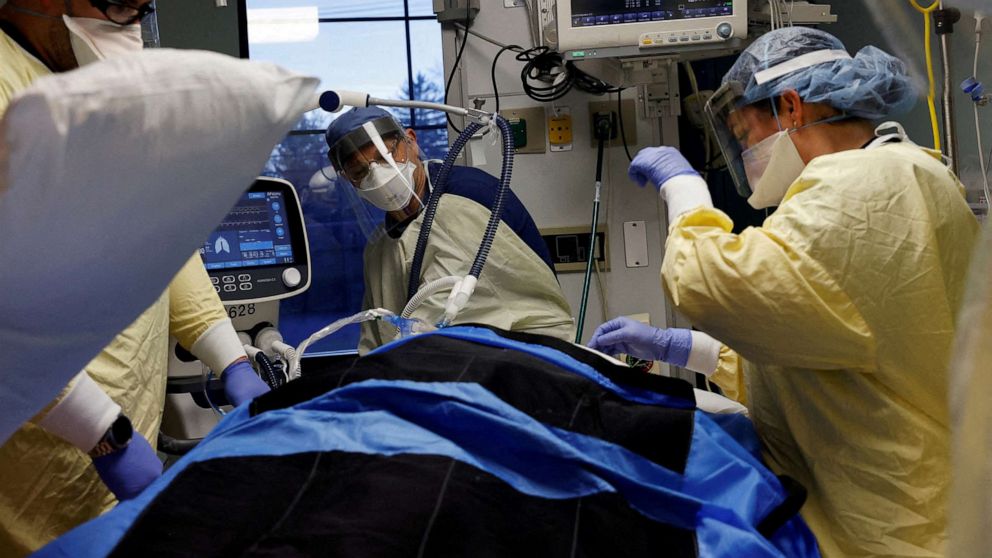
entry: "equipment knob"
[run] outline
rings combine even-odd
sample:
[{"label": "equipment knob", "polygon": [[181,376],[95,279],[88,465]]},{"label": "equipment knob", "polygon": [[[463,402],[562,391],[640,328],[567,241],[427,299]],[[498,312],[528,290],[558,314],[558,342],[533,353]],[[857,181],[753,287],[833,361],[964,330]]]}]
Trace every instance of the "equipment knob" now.
[{"label": "equipment knob", "polygon": [[293,288],[299,285],[302,279],[301,273],[298,269],[294,268],[288,268],[283,271],[282,276],[282,280],[285,285],[290,288]]},{"label": "equipment knob", "polygon": [[716,32],[719,37],[723,39],[727,39],[731,37],[733,33],[733,26],[729,23],[725,22],[718,25]]}]

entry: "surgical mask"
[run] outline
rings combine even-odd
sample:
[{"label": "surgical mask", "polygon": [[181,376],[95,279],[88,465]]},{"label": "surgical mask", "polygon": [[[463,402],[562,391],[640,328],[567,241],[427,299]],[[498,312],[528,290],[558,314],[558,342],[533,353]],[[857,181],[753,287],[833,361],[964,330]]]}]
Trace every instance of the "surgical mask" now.
[{"label": "surgical mask", "polygon": [[800,175],[806,166],[790,136],[790,131],[780,130],[741,153],[746,177],[754,192],[746,201],[756,209],[762,209],[779,205],[782,201],[789,187]]},{"label": "surgical mask", "polygon": [[374,162],[370,165],[368,174],[362,181],[358,189],[358,194],[368,202],[385,211],[396,211],[406,207],[414,195],[414,173],[417,166],[409,160],[401,164],[393,165],[381,165]]},{"label": "surgical mask", "polygon": [[808,127],[849,119],[847,114],[843,113],[787,130],[780,130],[740,154],[747,179],[752,189],[752,194],[747,201],[756,210],[780,205],[791,184],[800,176],[806,165],[799,153],[792,139],[791,134]]},{"label": "surgical mask", "polygon": [[105,20],[64,15],[63,20],[69,32],[72,50],[80,67],[90,63],[139,51],[143,48],[143,44],[140,24],[124,25],[124,26]]}]

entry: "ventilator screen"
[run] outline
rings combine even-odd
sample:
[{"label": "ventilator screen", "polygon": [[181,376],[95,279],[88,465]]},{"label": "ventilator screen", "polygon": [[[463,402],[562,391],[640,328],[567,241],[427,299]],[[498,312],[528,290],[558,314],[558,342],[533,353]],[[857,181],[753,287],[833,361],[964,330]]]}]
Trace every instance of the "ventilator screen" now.
[{"label": "ventilator screen", "polygon": [[286,224],[286,205],[281,192],[263,192],[247,192],[206,241],[200,251],[207,270],[215,270],[291,264],[295,263],[289,229]]}]

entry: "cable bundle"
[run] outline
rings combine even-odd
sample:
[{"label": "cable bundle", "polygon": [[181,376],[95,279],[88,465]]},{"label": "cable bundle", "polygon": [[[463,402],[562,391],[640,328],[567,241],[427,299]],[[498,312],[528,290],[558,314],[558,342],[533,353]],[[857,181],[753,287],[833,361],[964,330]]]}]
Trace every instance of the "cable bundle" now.
[{"label": "cable bundle", "polygon": [[529,97],[540,102],[549,102],[561,98],[574,87],[586,92],[599,95],[617,92],[619,89],[582,71],[571,61],[564,61],[562,55],[544,46],[540,46],[517,53],[516,59],[524,63],[521,73],[522,88]]}]

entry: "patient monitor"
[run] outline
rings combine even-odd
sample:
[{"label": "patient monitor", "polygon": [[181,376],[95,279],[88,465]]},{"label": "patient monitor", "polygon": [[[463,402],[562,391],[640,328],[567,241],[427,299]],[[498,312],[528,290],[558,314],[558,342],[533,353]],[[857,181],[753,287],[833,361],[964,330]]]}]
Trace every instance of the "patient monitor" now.
[{"label": "patient monitor", "polygon": [[[310,286],[311,272],[308,241],[300,201],[293,186],[285,180],[260,176],[200,247],[200,254],[211,281],[242,340],[249,346],[258,345],[279,367],[280,356],[272,350],[272,339],[278,339],[279,300],[303,293]],[[218,377],[222,371],[212,371],[212,379],[204,390],[204,365],[172,339],[171,344],[165,413],[161,430],[168,436],[179,439],[200,439],[216,424],[218,417],[212,407],[224,401],[223,389]],[[247,352],[253,359],[260,349],[254,348]]]},{"label": "patient monitor", "polygon": [[730,40],[747,38],[747,0],[557,0],[554,10],[557,35],[557,50],[572,59],[595,58],[607,56],[633,56],[658,54],[711,45],[725,45]]}]

